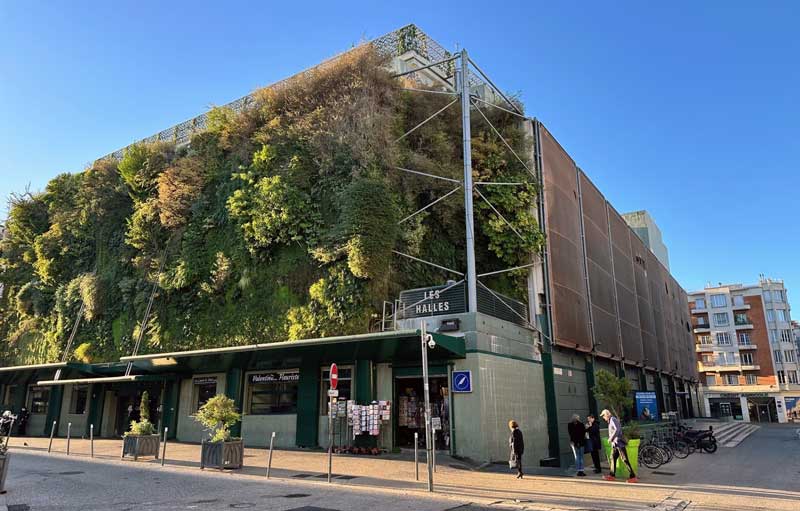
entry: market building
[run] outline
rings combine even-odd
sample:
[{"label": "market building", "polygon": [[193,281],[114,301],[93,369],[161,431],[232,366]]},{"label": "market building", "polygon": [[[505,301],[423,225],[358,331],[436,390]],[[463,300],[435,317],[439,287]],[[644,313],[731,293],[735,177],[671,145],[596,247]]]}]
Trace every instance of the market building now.
[{"label": "market building", "polygon": [[[565,427],[571,416],[599,412],[592,391],[596,372],[603,369],[629,379],[635,391],[655,392],[659,412],[688,417],[698,415],[697,374],[686,293],[655,254],[645,245],[539,120],[522,116],[520,122],[531,141],[529,159],[540,183],[535,215],[547,238],[543,257],[532,253],[528,273],[528,299],[525,304],[501,295],[471,277],[458,282],[432,282],[425,289],[410,289],[387,299],[386,311],[374,333],[262,344],[191,351],[134,355],[106,364],[61,363],[0,368],[0,396],[3,406],[16,411],[26,405],[31,413],[27,434],[48,435],[53,424],[61,436],[70,422],[74,431],[85,432],[92,424],[100,437],[118,437],[136,414],[138,400],[144,390],[150,392],[152,420],[179,441],[198,442],[203,434],[191,416],[211,396],[222,392],[232,398],[244,415],[238,432],[249,446],[265,446],[271,433],[276,432],[278,446],[312,448],[327,445],[327,369],[332,361],[339,365],[339,396],[333,430],[336,444],[365,443],[392,450],[412,447],[415,432],[423,436],[421,350],[429,349],[430,391],[437,449],[482,462],[507,459],[508,420],[517,420],[526,436],[526,457],[544,465],[566,465],[572,457]],[[422,68],[417,74],[430,85],[455,81],[446,68],[432,65],[452,55],[412,24],[369,43],[392,56],[391,68],[400,73]],[[146,139],[187,143],[191,132],[205,128],[207,118],[200,116]],[[487,81],[468,81],[470,94],[487,101],[504,95]],[[423,322],[433,337],[433,347],[424,347],[419,334]],[[229,105],[232,109],[247,102],[245,97]]]},{"label": "market building", "polygon": [[793,337],[791,311],[783,281],[761,277],[756,285],[735,284],[707,286],[704,290],[690,293],[689,303],[696,342],[697,362],[702,384],[701,391],[705,416],[725,418],[747,422],[784,422],[800,420],[800,369],[798,349]]}]

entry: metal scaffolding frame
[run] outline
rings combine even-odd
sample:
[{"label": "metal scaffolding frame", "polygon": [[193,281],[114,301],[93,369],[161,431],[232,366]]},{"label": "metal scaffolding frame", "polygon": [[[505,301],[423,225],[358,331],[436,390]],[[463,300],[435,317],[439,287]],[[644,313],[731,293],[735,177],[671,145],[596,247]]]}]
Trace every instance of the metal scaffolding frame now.
[{"label": "metal scaffolding frame", "polygon": [[[456,63],[453,83],[447,82],[455,92],[430,90],[403,86],[399,89],[413,92],[443,94],[457,97],[400,136],[395,142],[400,141],[447,110],[457,102],[461,104],[461,123],[463,143],[463,179],[458,180],[402,167],[392,167],[392,169],[433,179],[443,180],[458,184],[455,188],[403,218],[397,224],[402,224],[463,189],[465,209],[466,270],[463,273],[427,260],[397,251],[392,251],[398,255],[462,277],[458,282],[448,285],[445,291],[466,281],[467,293],[467,312],[477,312],[477,287],[482,287],[523,320],[527,327],[538,332],[539,328],[517,312],[509,304],[478,279],[513,271],[533,268],[538,263],[533,263],[477,274],[475,257],[474,216],[473,194],[491,209],[518,238],[525,238],[480,190],[480,186],[525,186],[535,183],[537,175],[505,138],[482,110],[479,103],[518,117],[524,121],[530,121],[515,103],[506,96],[469,56],[465,48],[458,54],[421,67],[395,74],[395,78],[412,75],[427,69],[439,68],[444,64]],[[472,182],[471,113],[473,109],[478,112],[485,123],[529,174],[534,181],[510,182]],[[473,85],[486,85],[503,100],[506,106],[487,101],[471,93]],[[408,305],[402,304],[402,312],[421,302]],[[395,310],[395,318],[401,311]],[[534,297],[528,296],[529,302]]]}]

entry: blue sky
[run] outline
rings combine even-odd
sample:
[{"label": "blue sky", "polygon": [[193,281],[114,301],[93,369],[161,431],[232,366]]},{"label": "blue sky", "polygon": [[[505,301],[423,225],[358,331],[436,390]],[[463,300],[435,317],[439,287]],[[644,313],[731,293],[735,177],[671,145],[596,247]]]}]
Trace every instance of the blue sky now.
[{"label": "blue sky", "polygon": [[413,21],[447,48],[467,47],[474,59],[506,90],[520,94],[529,113],[542,120],[620,212],[647,208],[659,224],[670,251],[673,273],[687,290],[699,289],[707,282],[756,282],[759,273],[785,279],[791,297],[800,296],[798,216],[800,181],[800,37],[800,4],[790,1],[750,2],[732,1],[674,2],[658,7],[652,2],[521,2],[517,3],[421,2],[214,2],[12,2],[0,2],[0,197],[29,186],[36,191],[59,172],[80,170],[93,159],[314,64],[366,38],[372,38]]}]

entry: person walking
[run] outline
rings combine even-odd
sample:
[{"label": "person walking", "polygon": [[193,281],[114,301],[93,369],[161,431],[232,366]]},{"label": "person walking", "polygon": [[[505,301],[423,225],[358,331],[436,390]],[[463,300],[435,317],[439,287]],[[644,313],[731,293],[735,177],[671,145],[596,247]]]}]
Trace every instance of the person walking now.
[{"label": "person walking", "polygon": [[605,480],[614,481],[618,458],[622,458],[629,471],[630,476],[627,480],[628,483],[636,483],[638,480],[629,460],[626,449],[627,443],[624,438],[621,424],[618,418],[612,415],[609,410],[605,409],[601,412],[601,416],[608,424],[608,436],[609,442],[612,448],[612,464],[610,474],[604,477]]},{"label": "person walking", "polygon": [[602,472],[600,461],[600,450],[601,446],[600,431],[600,425],[593,413],[587,416],[586,428],[588,439],[586,449],[591,455],[594,466],[594,473],[598,474]]},{"label": "person walking", "polygon": [[574,456],[577,473],[576,475],[580,477],[585,477],[586,475],[584,471],[584,451],[586,440],[586,429],[584,425],[581,421],[579,415],[575,414],[568,426],[568,432],[572,449]]},{"label": "person walking", "polygon": [[524,452],[524,442],[523,435],[516,421],[510,420],[508,424],[511,434],[509,438],[510,453],[509,464],[509,468],[517,468],[517,479],[523,479],[522,457]]}]

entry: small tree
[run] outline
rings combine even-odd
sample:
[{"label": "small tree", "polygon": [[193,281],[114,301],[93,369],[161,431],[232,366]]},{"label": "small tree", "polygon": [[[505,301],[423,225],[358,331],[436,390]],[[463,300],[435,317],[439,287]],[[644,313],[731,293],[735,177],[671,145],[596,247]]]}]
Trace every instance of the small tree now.
[{"label": "small tree", "polygon": [[149,391],[144,391],[141,397],[140,406],[140,421],[144,422],[145,421],[149,422],[150,417],[149,410]]},{"label": "small tree", "polygon": [[630,397],[632,389],[630,381],[625,378],[618,378],[611,373],[605,370],[599,370],[596,375],[595,385],[593,389],[594,395],[596,399],[607,404],[615,416],[621,418],[626,410],[632,406],[634,400]]},{"label": "small tree", "polygon": [[130,431],[125,433],[127,435],[150,435],[155,434],[155,426],[150,422],[149,403],[149,395],[148,391],[144,391],[141,398],[140,405],[140,417],[139,421],[131,421]]},{"label": "small tree", "polygon": [[231,439],[230,432],[230,427],[240,420],[240,415],[237,411],[233,400],[225,395],[216,395],[205,403],[198,411],[194,418],[200,423],[210,432],[211,442],[229,441]]}]

